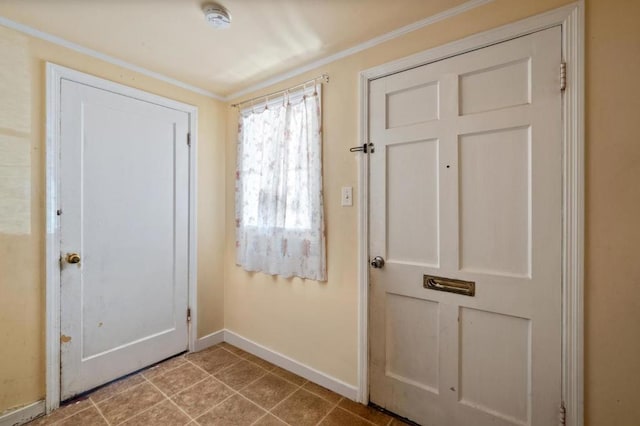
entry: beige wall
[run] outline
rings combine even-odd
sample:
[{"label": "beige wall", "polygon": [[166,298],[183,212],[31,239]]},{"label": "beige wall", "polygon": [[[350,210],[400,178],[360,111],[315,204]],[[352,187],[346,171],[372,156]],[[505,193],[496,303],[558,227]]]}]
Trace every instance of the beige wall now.
[{"label": "beige wall", "polygon": [[222,270],[224,227],[224,198],[216,195],[224,192],[224,154],[225,108],[220,102],[27,36],[0,26],[0,412],[42,399],[45,394],[45,271],[44,267],[45,235],[44,221],[45,189],[45,62],[49,61],[199,107],[198,216],[199,233],[198,304],[199,335],[204,335],[223,328]]},{"label": "beige wall", "polygon": [[[637,136],[640,131],[640,85],[637,78],[640,73],[640,3],[636,0],[586,0],[587,101],[586,228],[586,326],[585,417],[588,425],[640,425],[640,275],[639,247],[640,243],[640,144]],[[357,78],[362,70],[569,3],[565,0],[497,0],[490,4],[325,66],[247,97],[278,90],[323,72],[329,73],[332,81],[324,88],[324,171],[326,222],[328,245],[328,282],[321,283],[246,273],[234,265],[234,184],[236,112],[229,107],[227,131],[227,241],[225,276],[225,328],[355,386],[357,379],[357,208],[340,207],[340,186],[357,186],[357,163],[347,148],[359,144]]]},{"label": "beige wall", "polygon": [[640,74],[640,4],[637,0],[595,1],[588,0],[587,4],[586,23],[586,147],[586,258],[585,307],[586,333],[585,362],[586,417],[590,425],[624,426],[640,424],[640,298],[640,137],[640,83],[637,78]]}]

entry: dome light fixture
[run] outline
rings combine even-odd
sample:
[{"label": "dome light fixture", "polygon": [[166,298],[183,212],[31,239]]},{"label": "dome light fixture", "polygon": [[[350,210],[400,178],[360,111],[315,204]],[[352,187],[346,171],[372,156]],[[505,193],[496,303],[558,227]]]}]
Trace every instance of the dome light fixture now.
[{"label": "dome light fixture", "polygon": [[206,20],[209,24],[215,28],[220,29],[228,28],[231,23],[231,15],[224,7],[214,3],[208,3],[203,6],[203,12]]}]

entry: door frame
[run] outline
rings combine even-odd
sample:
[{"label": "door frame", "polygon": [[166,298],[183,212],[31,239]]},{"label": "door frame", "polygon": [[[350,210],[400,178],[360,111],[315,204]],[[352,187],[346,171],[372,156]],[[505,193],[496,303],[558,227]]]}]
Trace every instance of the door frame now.
[{"label": "door frame", "polygon": [[[583,381],[583,333],[584,209],[584,2],[581,0],[563,7],[480,33],[397,60],[362,71],[359,76],[359,89],[360,139],[363,144],[369,141],[368,89],[370,81],[403,71],[560,25],[562,32],[562,61],[566,63],[566,75],[568,83],[562,95],[562,119],[563,153],[562,166],[563,180],[562,219],[563,223],[562,236],[562,396],[567,426],[583,425],[584,386]],[[369,164],[368,155],[360,155],[359,159],[358,184],[358,281],[359,285],[358,318],[358,401],[367,404],[369,393],[368,367],[369,347],[368,325],[369,289],[368,241],[369,231],[368,217],[369,213]]]},{"label": "door frame", "polygon": [[46,62],[46,249],[46,388],[45,405],[47,414],[60,406],[60,309],[61,305],[60,292],[60,223],[58,214],[60,186],[60,152],[61,84],[62,80],[72,81],[176,110],[187,113],[189,117],[190,146],[189,155],[189,170],[188,289],[188,305],[191,310],[191,320],[188,327],[188,351],[195,350],[197,335],[197,134],[198,107],[176,101],[55,64]]}]

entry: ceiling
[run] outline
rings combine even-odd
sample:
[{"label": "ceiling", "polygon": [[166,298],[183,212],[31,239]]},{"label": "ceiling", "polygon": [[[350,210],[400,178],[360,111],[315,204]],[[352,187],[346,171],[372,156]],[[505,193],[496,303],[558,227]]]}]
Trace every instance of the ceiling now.
[{"label": "ceiling", "polygon": [[0,4],[0,16],[163,75],[220,95],[225,96],[277,75],[294,69],[461,4],[467,0],[217,0],[232,13],[232,25],[229,29],[216,30],[205,22],[201,8],[205,0],[3,0]]}]

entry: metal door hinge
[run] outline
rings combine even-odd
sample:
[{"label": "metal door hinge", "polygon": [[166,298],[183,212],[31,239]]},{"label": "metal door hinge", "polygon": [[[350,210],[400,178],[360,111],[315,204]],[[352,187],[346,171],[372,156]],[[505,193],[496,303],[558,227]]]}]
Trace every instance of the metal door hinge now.
[{"label": "metal door hinge", "polygon": [[187,323],[190,323],[191,321],[191,310],[189,307],[187,310]]},{"label": "metal door hinge", "polygon": [[559,422],[559,426],[565,426],[566,424],[566,408],[564,402],[561,402],[559,408],[559,419],[558,417]]},{"label": "metal door hinge", "polygon": [[375,152],[374,145],[373,143],[366,143],[362,145],[350,148],[350,152],[364,152],[365,154],[369,152],[374,153]]},{"label": "metal door hinge", "polygon": [[563,91],[566,89],[567,82],[566,73],[566,62],[562,62],[560,65],[560,90]]},{"label": "metal door hinge", "polygon": [[187,133],[187,144],[190,148],[191,144],[191,138],[190,133]]}]

